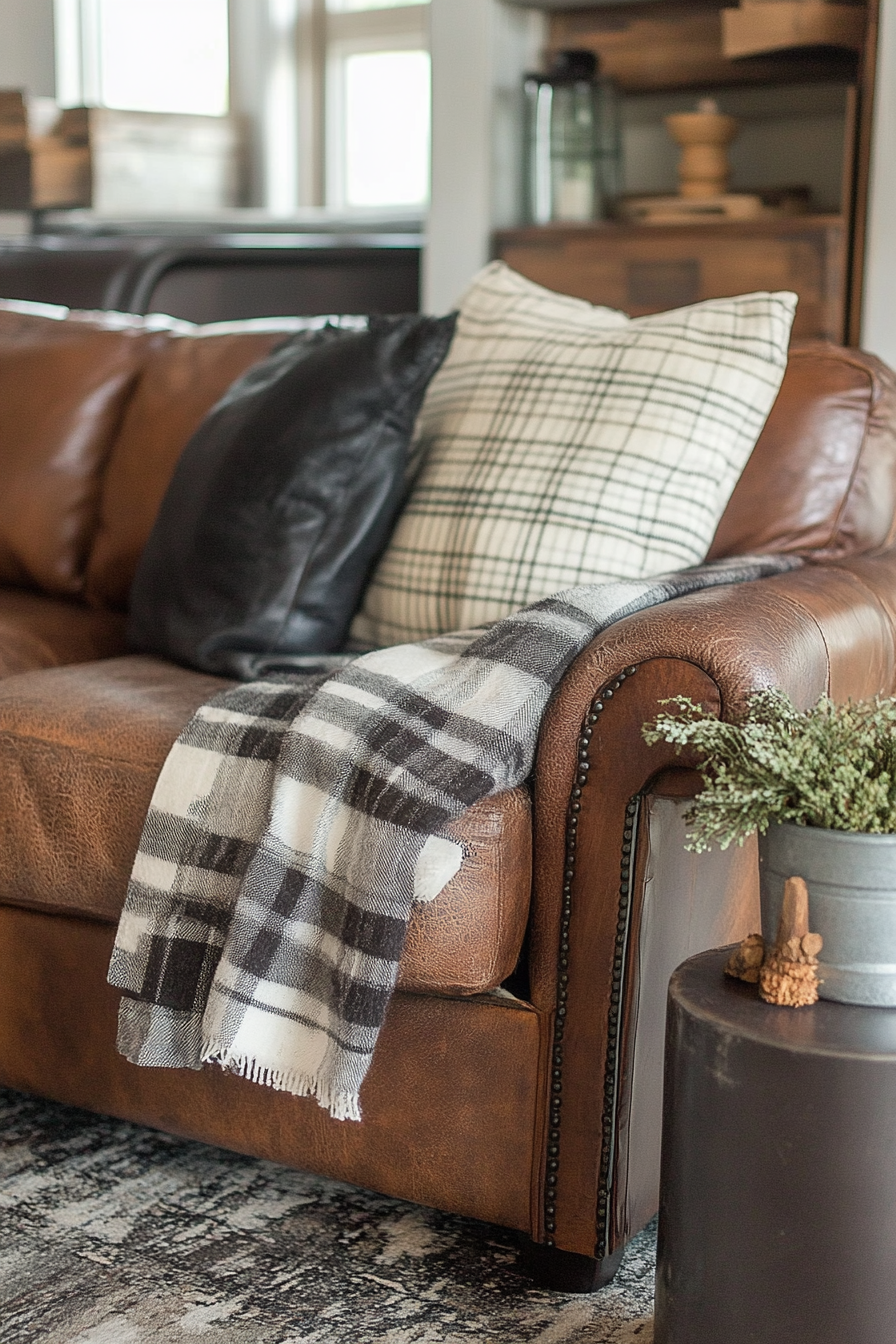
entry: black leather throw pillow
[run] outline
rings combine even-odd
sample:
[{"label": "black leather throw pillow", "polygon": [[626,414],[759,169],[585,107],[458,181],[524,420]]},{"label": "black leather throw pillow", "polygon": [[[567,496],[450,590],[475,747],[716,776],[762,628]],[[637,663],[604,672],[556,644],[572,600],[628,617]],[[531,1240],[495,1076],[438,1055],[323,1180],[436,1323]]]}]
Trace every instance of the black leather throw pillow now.
[{"label": "black leather throw pillow", "polygon": [[349,331],[335,327],[297,334],[238,380],[211,411],[184,449],[139,565],[131,596],[128,639],[132,650],[160,655],[210,673],[250,679],[276,667],[300,666],[341,648],[370,570],[386,544],[407,489],[411,436],[426,387],[447,353],[455,325],[455,315],[440,319],[416,316],[370,317],[367,330]]}]

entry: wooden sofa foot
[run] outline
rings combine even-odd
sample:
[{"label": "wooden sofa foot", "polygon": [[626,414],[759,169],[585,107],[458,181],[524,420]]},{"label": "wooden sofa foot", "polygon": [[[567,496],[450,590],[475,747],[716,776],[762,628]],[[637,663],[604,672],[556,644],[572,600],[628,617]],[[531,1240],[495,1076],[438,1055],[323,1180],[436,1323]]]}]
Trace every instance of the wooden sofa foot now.
[{"label": "wooden sofa foot", "polygon": [[539,1287],[570,1293],[591,1293],[605,1286],[612,1280],[622,1261],[624,1246],[609,1256],[599,1259],[533,1242],[526,1238],[521,1240],[520,1264]]}]

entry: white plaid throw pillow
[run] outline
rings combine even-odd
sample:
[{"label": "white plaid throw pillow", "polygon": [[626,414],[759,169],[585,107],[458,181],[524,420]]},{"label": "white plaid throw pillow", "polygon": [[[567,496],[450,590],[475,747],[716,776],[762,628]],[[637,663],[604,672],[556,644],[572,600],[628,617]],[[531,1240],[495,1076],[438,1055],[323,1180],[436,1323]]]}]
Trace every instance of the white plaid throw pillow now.
[{"label": "white plaid throw pillow", "polygon": [[756,293],[638,319],[541,289],[496,261],[476,278],[462,300],[457,331],[446,361],[430,385],[417,428],[424,465],[351,629],[354,643],[369,647],[396,644],[489,623],[563,588],[615,579],[636,579],[694,564],[705,557],[726,504],[771,408],[783,376],[796,295]]}]

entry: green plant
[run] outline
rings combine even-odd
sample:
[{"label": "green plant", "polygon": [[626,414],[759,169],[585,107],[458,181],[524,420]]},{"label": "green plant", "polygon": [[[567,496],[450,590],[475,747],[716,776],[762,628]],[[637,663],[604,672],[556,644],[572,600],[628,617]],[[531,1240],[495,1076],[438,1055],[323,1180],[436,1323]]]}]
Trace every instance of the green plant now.
[{"label": "green plant", "polygon": [[788,822],[851,832],[896,833],[896,698],[880,698],[838,705],[823,697],[811,709],[800,713],[781,690],[764,690],[750,697],[744,715],[734,723],[712,718],[685,696],[662,702],[677,707],[677,712],[662,713],[642,729],[648,744],[664,741],[681,748],[694,747],[702,758],[697,767],[706,785],[685,817],[690,825],[688,848],[701,852],[717,843],[724,849],[733,842],[740,844],[755,830],[765,832],[771,822]]}]

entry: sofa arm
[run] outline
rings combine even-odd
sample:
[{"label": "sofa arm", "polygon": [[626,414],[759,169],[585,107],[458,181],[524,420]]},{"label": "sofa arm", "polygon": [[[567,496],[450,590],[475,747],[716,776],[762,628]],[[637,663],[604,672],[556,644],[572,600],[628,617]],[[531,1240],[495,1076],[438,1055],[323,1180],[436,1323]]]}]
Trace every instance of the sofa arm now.
[{"label": "sofa arm", "polygon": [[[564,832],[570,807],[600,793],[603,807],[616,794],[628,800],[663,768],[692,764],[664,743],[648,748],[641,735],[642,723],[656,715],[659,702],[670,695],[687,694],[728,718],[738,711],[750,693],[773,684],[785,690],[799,707],[807,707],[825,693],[840,701],[893,692],[896,681],[896,547],[878,554],[804,568],[771,578],[694,593],[623,619],[598,636],[574,661],[550,705],[542,727],[534,774],[536,863],[536,907],[536,925],[553,925],[565,866]],[[572,797],[578,775],[587,775],[588,785],[579,800]],[[579,860],[606,863],[589,843]]]},{"label": "sofa arm", "polygon": [[[892,692],[896,675],[896,549],[882,553],[803,569],[764,580],[695,593],[626,618],[597,637],[574,662],[554,697],[543,724],[534,774],[535,865],[530,942],[531,997],[545,1021],[545,1080],[541,1228],[543,1238],[565,1249],[606,1257],[633,1230],[620,1225],[622,1204],[618,1194],[617,1126],[624,1123],[625,1053],[632,1038],[637,1002],[625,985],[637,955],[645,847],[638,844],[640,801],[658,775],[672,767],[693,767],[694,760],[663,743],[648,747],[640,730],[666,697],[683,694],[724,716],[735,714],[751,691],[777,684],[804,708],[826,692],[839,700]],[[700,780],[694,773],[678,777],[692,793]]]}]

